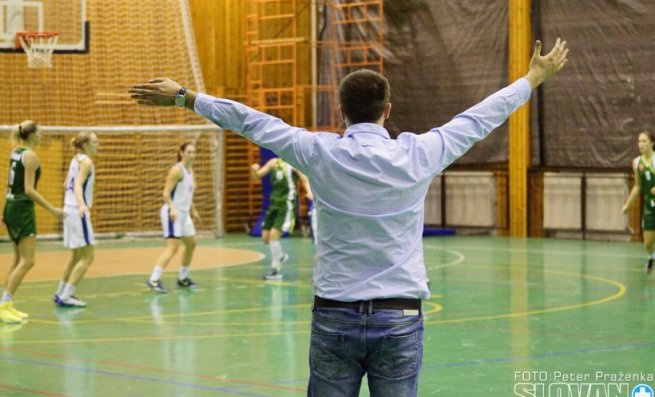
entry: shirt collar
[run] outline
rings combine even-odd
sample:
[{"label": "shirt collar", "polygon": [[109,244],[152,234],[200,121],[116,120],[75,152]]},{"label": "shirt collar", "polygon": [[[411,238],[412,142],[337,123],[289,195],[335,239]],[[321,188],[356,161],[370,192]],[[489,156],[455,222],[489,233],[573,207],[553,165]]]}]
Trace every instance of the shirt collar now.
[{"label": "shirt collar", "polygon": [[355,134],[360,133],[371,133],[382,137],[390,140],[390,136],[387,130],[383,127],[377,124],[371,123],[358,123],[350,126],[346,129],[344,133],[344,137],[348,137]]}]

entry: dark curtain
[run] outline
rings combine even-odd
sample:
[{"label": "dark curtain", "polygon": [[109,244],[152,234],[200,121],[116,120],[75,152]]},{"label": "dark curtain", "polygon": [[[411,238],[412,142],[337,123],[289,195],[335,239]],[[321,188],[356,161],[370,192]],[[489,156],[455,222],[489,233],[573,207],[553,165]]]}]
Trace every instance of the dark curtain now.
[{"label": "dark curtain", "polygon": [[[631,158],[637,155],[636,136],[643,128],[655,133],[655,99],[652,93],[655,86],[655,0],[533,0],[534,37],[542,40],[545,50],[551,49],[557,37],[566,38],[571,51],[570,60],[565,69],[532,96],[532,165],[560,167],[628,168]],[[393,134],[408,131],[420,133],[441,125],[490,94],[508,84],[508,12],[506,0],[384,0],[384,72],[392,86],[392,114],[385,127]],[[471,149],[458,163],[465,164],[504,162],[508,159],[508,131],[506,123]]]},{"label": "dark curtain", "polygon": [[638,131],[645,129],[655,132],[655,102],[653,92],[655,85],[655,0],[541,0],[535,8],[539,22],[536,28],[548,48],[559,35],[567,40],[571,49],[570,60],[563,71],[543,87],[538,107],[541,113],[541,160],[543,165],[565,167],[629,168],[631,158],[638,154],[636,143]]},{"label": "dark curtain", "polygon": [[[384,2],[385,18],[385,52],[384,63],[385,73],[392,86],[392,113],[385,125],[392,134],[407,131],[422,133],[447,122],[453,117],[505,85],[507,80],[507,0],[390,0]],[[502,126],[486,139],[475,146],[458,163],[480,163],[506,161],[508,154],[507,126]]]}]

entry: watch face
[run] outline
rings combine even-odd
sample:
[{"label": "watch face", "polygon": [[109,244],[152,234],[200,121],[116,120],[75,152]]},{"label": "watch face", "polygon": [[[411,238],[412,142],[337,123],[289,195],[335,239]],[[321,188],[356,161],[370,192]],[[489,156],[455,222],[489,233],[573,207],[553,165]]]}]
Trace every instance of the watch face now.
[{"label": "watch face", "polygon": [[179,94],[175,96],[175,103],[177,106],[181,106],[181,107],[185,106],[185,99],[184,95],[179,95]]}]

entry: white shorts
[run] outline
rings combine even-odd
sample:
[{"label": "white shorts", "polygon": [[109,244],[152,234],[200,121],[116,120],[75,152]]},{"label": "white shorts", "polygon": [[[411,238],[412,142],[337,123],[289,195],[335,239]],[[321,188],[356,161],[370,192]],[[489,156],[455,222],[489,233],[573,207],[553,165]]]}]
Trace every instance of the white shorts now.
[{"label": "white shorts", "polygon": [[177,210],[178,216],[174,223],[170,218],[168,205],[164,205],[161,210],[160,214],[164,238],[179,238],[183,237],[194,236],[196,233],[192,218],[189,212]]},{"label": "white shorts", "polygon": [[80,217],[79,212],[79,207],[75,206],[65,206],[64,211],[67,216],[63,219],[63,226],[64,246],[70,249],[76,249],[84,247],[88,245],[95,245],[96,243],[93,229],[90,218],[90,214],[88,210],[83,217]]}]

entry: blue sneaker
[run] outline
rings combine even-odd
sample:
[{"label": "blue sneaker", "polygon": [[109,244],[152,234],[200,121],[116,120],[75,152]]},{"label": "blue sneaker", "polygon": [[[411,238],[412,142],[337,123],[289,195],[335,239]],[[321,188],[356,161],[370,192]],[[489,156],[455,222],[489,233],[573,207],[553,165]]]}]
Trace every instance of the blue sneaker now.
[{"label": "blue sneaker", "polygon": [[167,291],[163,286],[163,285],[160,279],[154,282],[153,282],[149,280],[145,284],[152,290],[159,293],[167,293]]},{"label": "blue sneaker", "polygon": [[53,302],[57,304],[58,305],[60,305],[61,300],[59,296],[56,293],[53,298]]}]

